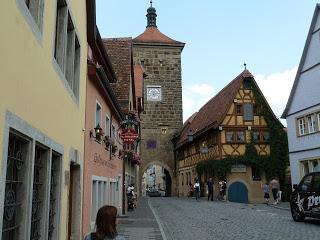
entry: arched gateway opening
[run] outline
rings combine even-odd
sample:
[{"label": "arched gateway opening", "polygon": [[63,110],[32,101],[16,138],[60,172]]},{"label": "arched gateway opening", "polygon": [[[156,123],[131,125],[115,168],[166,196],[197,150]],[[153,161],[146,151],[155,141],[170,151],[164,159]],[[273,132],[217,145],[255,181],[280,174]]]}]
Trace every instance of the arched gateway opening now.
[{"label": "arched gateway opening", "polygon": [[164,164],[157,162],[152,162],[142,167],[139,172],[140,194],[140,196],[157,196],[168,197],[172,196],[173,187],[172,180],[172,171],[168,166],[164,166]]}]

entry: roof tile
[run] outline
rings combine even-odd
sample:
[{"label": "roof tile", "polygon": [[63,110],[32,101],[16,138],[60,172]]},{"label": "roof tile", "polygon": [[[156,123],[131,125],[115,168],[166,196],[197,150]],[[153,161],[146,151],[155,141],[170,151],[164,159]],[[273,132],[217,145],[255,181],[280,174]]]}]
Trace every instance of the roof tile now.
[{"label": "roof tile", "polygon": [[159,31],[157,27],[147,27],[145,31],[141,34],[135,38],[134,37],[133,42],[152,43],[156,43],[173,44],[177,44],[179,45],[183,44],[184,46],[184,43],[174,40],[165,35]]},{"label": "roof tile", "polygon": [[129,95],[131,76],[131,72],[132,64],[131,60],[132,44],[132,38],[104,38],[103,41],[108,55],[110,59],[118,81],[115,83],[110,83],[119,101],[121,108],[124,112],[128,111],[129,107]]},{"label": "roof tile", "polygon": [[209,128],[213,127],[214,128],[218,127],[222,122],[232,102],[235,97],[237,92],[241,85],[243,79],[249,77],[254,77],[248,70],[245,70],[226,86],[215,96],[204,105],[199,111],[199,112],[191,116],[186,122],[184,126],[177,144],[178,148],[180,146],[187,140],[190,129],[194,135],[199,134],[205,131]]}]

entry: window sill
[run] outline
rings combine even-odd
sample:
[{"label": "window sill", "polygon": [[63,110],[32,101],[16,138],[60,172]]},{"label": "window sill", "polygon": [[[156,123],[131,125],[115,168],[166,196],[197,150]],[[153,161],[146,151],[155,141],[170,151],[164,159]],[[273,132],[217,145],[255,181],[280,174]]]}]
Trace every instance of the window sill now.
[{"label": "window sill", "polygon": [[301,134],[303,135],[297,135],[297,137],[301,137],[308,136],[320,133],[320,131],[314,131],[316,132]]}]

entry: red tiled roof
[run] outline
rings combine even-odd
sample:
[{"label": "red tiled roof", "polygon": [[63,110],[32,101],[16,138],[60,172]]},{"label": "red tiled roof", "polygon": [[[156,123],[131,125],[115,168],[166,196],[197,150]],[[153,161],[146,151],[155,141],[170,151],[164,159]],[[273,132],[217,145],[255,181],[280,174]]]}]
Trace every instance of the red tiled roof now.
[{"label": "red tiled roof", "polygon": [[129,107],[129,101],[130,81],[132,81],[131,77],[132,69],[131,53],[132,51],[132,38],[104,38],[103,41],[105,47],[108,55],[110,59],[114,70],[117,77],[117,83],[110,83],[120,104],[121,108],[124,112],[128,111]]},{"label": "red tiled roof", "polygon": [[199,112],[191,116],[186,122],[189,122],[189,126],[185,126],[182,131],[179,139],[176,145],[179,147],[185,143],[188,137],[189,130],[191,129],[194,136],[198,135],[202,133],[210,128],[217,128],[222,122],[240,87],[243,79],[247,77],[254,77],[248,70],[245,70],[226,86],[215,96],[204,105],[199,111]]},{"label": "red tiled roof", "polygon": [[134,75],[135,89],[136,97],[141,98],[143,97],[143,76],[145,72],[144,68],[140,65],[135,65],[134,68]]},{"label": "red tiled roof", "polygon": [[174,40],[165,35],[159,31],[157,27],[147,27],[145,31],[141,34],[132,40],[134,41],[132,42],[139,43],[157,43],[177,45],[184,45],[184,43]]}]

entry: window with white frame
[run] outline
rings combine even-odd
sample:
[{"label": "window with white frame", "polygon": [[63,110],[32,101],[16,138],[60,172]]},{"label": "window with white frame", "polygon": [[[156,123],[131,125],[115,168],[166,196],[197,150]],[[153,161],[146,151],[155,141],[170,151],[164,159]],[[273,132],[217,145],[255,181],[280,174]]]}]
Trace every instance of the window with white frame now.
[{"label": "window with white frame", "polygon": [[245,142],[245,135],[244,131],[226,131],[226,142]]},{"label": "window with white frame", "polygon": [[58,212],[57,210],[59,206],[60,186],[60,182],[59,180],[61,176],[61,157],[62,156],[57,153],[53,152],[52,154],[51,167],[50,176],[50,180],[49,211],[49,215],[48,220],[49,224],[48,235],[48,240],[51,240],[58,239],[59,234],[58,230],[59,218]]},{"label": "window with white frame", "polygon": [[36,24],[41,33],[42,29],[43,17],[44,1],[45,0],[19,0],[20,4],[24,4],[24,6],[29,10],[27,10],[30,14],[33,20]]},{"label": "window with white frame", "polygon": [[97,102],[96,102],[95,117],[95,126],[96,128],[99,124],[100,128],[102,125],[102,110],[101,105]]},{"label": "window with white frame", "polygon": [[309,169],[309,165],[308,161],[304,161],[303,164],[303,171],[304,175],[308,174],[310,172]]},{"label": "window with white frame", "polygon": [[55,48],[54,57],[69,86],[77,99],[78,99],[79,95],[80,65],[80,45],[75,29],[72,19],[70,11],[67,5],[66,0],[57,0],[56,28],[55,41]]},{"label": "window with white frame", "polygon": [[91,209],[91,226],[92,230],[94,228],[94,224],[96,219],[96,215],[100,207],[101,207],[107,204],[108,203],[107,194],[107,180],[106,178],[98,177],[93,177],[92,186],[92,197],[91,202],[92,200]]},{"label": "window with white frame", "polygon": [[299,134],[302,135],[304,135],[306,132],[305,119],[303,118],[302,118],[298,119]]},{"label": "window with white frame", "polygon": [[116,129],[114,125],[112,125],[112,138],[115,142],[116,144],[117,136]]},{"label": "window with white frame", "polygon": [[[3,207],[4,205],[2,220],[2,239],[10,240],[21,239],[26,239],[24,233],[27,228],[29,233],[28,239],[40,239],[41,235],[42,237],[49,240],[58,238],[59,230],[60,188],[61,164],[61,155],[54,152],[48,147],[31,140],[28,138],[16,133],[9,133],[7,161],[5,180],[5,189]],[[29,161],[33,155],[34,161]],[[26,209],[32,209],[31,213]],[[27,199],[32,199],[31,203]],[[32,168],[33,174],[30,174]],[[49,215],[47,214],[49,206]]]},{"label": "window with white frame", "polygon": [[315,131],[315,124],[316,124],[315,120],[315,116],[313,115],[308,115],[307,117],[308,129],[308,133],[314,133]]},{"label": "window with white frame", "polygon": [[116,198],[116,181],[110,181],[109,195],[110,197],[110,205],[115,206],[116,206],[115,200]]},{"label": "window with white frame", "polygon": [[313,172],[320,171],[319,162],[319,160],[315,160],[311,161],[312,165],[311,163],[312,167],[312,170]]},{"label": "window with white frame", "polygon": [[305,160],[304,160],[300,162],[302,170],[302,174],[301,178],[302,177],[307,174],[311,172],[315,172],[320,171],[320,158],[315,159]]},{"label": "window with white frame", "polygon": [[107,137],[110,137],[110,119],[108,115],[106,115],[105,122],[106,125],[105,134]]}]

